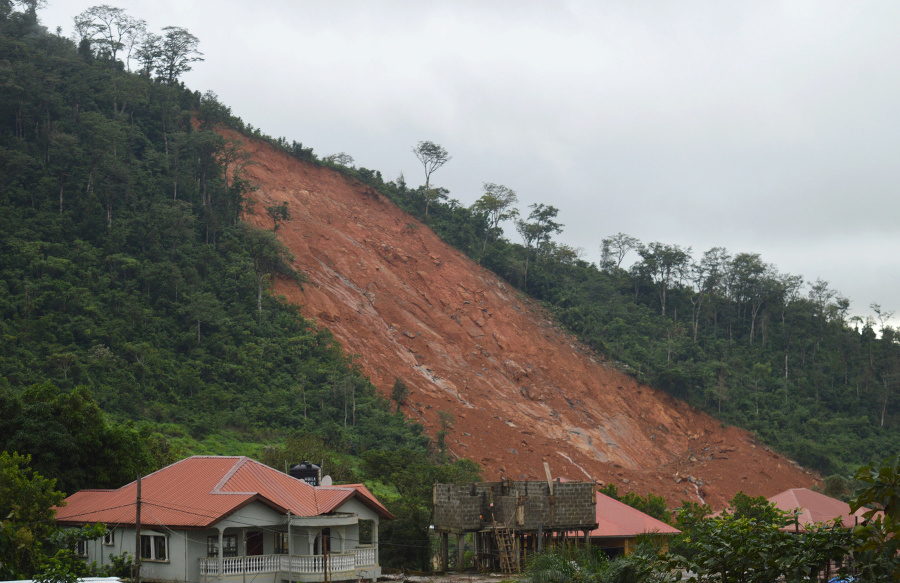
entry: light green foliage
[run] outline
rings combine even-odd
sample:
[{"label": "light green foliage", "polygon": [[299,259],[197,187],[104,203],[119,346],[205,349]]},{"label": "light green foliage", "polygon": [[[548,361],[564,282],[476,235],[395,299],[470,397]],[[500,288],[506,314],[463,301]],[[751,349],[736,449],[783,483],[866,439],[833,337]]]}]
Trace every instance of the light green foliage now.
[{"label": "light green foliage", "polygon": [[665,499],[661,497],[648,492],[645,497],[633,492],[628,492],[624,494],[620,494],[615,484],[609,484],[598,490],[603,494],[621,502],[659,520],[668,524],[672,524],[672,516],[669,510]]},{"label": "light green foliage", "polygon": [[852,512],[862,508],[867,508],[864,516],[868,522],[855,528],[857,558],[865,580],[887,580],[900,581],[900,519],[900,456],[894,456],[884,460],[879,467],[865,466],[859,469],[854,478],[865,484],[850,504]]},{"label": "light green foliage", "polygon": [[53,507],[61,503],[65,495],[55,489],[56,481],[42,476],[30,469],[30,456],[0,451],[0,577],[6,580],[27,577],[34,573],[44,560],[45,544],[48,538],[56,529]]},{"label": "light green foliage", "polygon": [[687,570],[696,574],[701,581],[714,580],[724,583],[737,582],[745,583],[781,580],[789,583],[814,580],[819,572],[824,572],[831,561],[839,562],[849,553],[851,537],[849,532],[840,528],[840,523],[817,525],[805,532],[789,532],[797,518],[780,511],[761,497],[752,497],[739,493],[731,502],[728,510],[718,517],[712,518],[703,517],[709,509],[695,505],[686,505],[679,514],[683,535],[673,542],[669,563],[669,569]]},{"label": "light green foliage", "polygon": [[758,523],[765,524],[772,524],[779,523],[783,520],[789,518],[785,513],[777,508],[774,504],[769,502],[764,496],[751,497],[739,491],[730,502],[729,506],[724,512],[737,518],[746,518]]},{"label": "light green foliage", "polygon": [[86,563],[73,552],[78,542],[99,538],[107,531],[103,525],[89,525],[81,528],[57,529],[54,507],[63,503],[64,494],[56,490],[56,480],[46,478],[30,468],[30,457],[2,451],[0,455],[0,577],[6,580],[32,577],[38,581],[49,583],[70,583],[91,573]]},{"label": "light green foliage", "polygon": [[78,578],[93,575],[92,571],[80,557],[74,551],[78,543],[92,540],[102,537],[107,530],[105,525],[99,524],[87,525],[80,528],[70,528],[57,530],[49,538],[50,546],[56,549],[55,553],[45,559],[40,569],[34,576],[34,580],[40,583],[75,583]]},{"label": "light green foliage", "polygon": [[608,561],[600,549],[586,550],[563,547],[551,551],[533,554],[529,559],[524,570],[524,576],[532,583],[542,583],[597,582],[604,581],[603,577],[609,567]]}]

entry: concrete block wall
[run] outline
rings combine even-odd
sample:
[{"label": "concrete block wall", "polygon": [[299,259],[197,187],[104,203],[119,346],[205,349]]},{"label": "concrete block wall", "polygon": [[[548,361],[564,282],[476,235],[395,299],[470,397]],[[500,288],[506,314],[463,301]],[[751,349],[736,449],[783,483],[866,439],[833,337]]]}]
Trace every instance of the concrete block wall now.
[{"label": "concrete block wall", "polygon": [[[541,525],[546,530],[580,527],[595,524],[595,512],[594,483],[576,482],[554,483],[554,496],[550,497],[550,491],[546,482],[508,482],[486,482],[463,485],[435,484],[434,526],[439,530],[462,531],[478,530],[492,526],[491,511],[499,524],[507,524],[517,530],[537,530]],[[517,509],[520,503],[524,509],[524,521],[520,524]]]},{"label": "concrete block wall", "polygon": [[596,516],[594,490],[594,484],[583,482],[569,482],[557,484],[555,489],[556,507],[556,524],[562,526],[592,524],[596,522]]},{"label": "concrete block wall", "polygon": [[485,492],[470,485],[435,484],[435,501],[433,521],[434,525],[440,529],[467,531],[480,530],[482,526],[482,514],[485,503]]}]

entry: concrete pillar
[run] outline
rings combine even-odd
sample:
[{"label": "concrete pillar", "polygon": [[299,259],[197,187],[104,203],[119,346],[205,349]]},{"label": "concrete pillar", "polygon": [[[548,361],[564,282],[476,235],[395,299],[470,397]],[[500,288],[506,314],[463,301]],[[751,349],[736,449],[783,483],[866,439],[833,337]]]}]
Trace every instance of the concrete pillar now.
[{"label": "concrete pillar", "polygon": [[464,534],[457,534],[457,549],[456,566],[456,570],[459,571],[464,570],[465,566],[464,541]]},{"label": "concrete pillar", "polygon": [[375,546],[375,564],[379,566],[379,519],[376,517],[373,522],[372,531],[373,529],[373,543]]},{"label": "concrete pillar", "polygon": [[440,533],[440,546],[441,560],[440,560],[442,572],[446,572],[448,569],[449,537],[448,533]]}]

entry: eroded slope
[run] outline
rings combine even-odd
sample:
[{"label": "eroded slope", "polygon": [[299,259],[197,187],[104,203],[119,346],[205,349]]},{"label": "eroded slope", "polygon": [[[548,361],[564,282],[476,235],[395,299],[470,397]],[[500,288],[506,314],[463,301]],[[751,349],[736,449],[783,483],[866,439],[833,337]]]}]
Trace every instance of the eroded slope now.
[{"label": "eroded slope", "polygon": [[303,289],[285,280],[277,283],[275,292],[302,306],[303,313],[327,326],[387,395],[397,376],[413,390],[404,413],[423,424],[433,436],[439,428],[439,411],[448,411],[456,419],[447,441],[451,453],[481,462],[486,478],[542,479],[544,461],[548,461],[555,475],[616,483],[622,491],[655,492],[676,506],[683,498],[720,507],[738,491],[769,496],[791,487],[812,486],[815,477],[757,444],[746,431],[722,427],[718,421],[605,365],[603,359],[554,324],[542,309],[493,275],[439,240],[428,228],[367,187],[330,170],[300,162],[258,141],[244,142],[255,163],[246,169],[249,179],[257,184],[257,213],[246,218],[264,229],[273,227],[262,208],[287,201],[292,219],[278,230],[296,258],[295,267],[310,279]]}]

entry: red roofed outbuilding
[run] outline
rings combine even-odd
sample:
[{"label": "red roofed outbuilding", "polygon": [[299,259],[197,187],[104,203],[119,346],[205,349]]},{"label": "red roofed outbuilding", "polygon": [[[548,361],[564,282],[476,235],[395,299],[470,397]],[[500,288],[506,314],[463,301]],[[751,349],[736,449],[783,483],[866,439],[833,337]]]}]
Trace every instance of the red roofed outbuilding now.
[{"label": "red roofed outbuilding", "polygon": [[[143,477],[140,483],[140,549],[143,579],[192,582],[244,581],[246,577],[266,577],[277,581],[324,582],[327,562],[328,581],[375,579],[382,573],[378,561],[378,527],[380,520],[394,517],[363,484],[314,486],[246,457],[193,456]],[[103,540],[91,541],[79,549],[87,561],[108,564],[111,555],[135,554],[138,483],[133,482],[115,490],[82,490],[66,498],[66,504],[57,510],[57,522],[62,526],[77,526],[102,522],[109,528]]]},{"label": "red roofed outbuilding", "polygon": [[598,492],[597,496],[596,511],[597,528],[588,533],[591,546],[603,548],[610,556],[627,555],[631,553],[640,535],[658,536],[664,539],[672,535],[681,534],[679,530],[667,524],[615,499]]},{"label": "red roofed outbuilding", "polygon": [[788,529],[800,532],[805,532],[809,526],[816,524],[832,523],[837,519],[844,528],[851,528],[864,522],[862,515],[867,509],[862,508],[855,514],[851,512],[848,503],[805,488],[793,488],[766,499],[777,508],[797,517],[797,523]]}]

